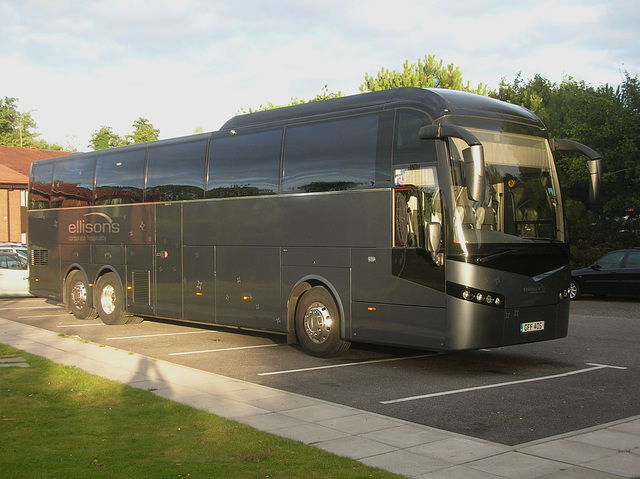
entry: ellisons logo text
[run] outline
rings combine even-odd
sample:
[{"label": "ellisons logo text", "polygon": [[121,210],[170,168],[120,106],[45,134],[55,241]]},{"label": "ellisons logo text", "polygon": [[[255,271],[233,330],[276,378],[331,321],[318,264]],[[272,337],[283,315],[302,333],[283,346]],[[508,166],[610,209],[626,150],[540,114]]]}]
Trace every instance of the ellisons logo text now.
[{"label": "ellisons logo text", "polygon": [[69,224],[68,228],[69,234],[93,234],[116,233],[120,233],[120,224],[116,222],[108,222],[102,223],[92,222],[88,222],[84,220],[78,220],[74,223]]},{"label": "ellisons logo text", "polygon": [[89,213],[84,215],[82,219],[79,219],[72,223],[68,223],[68,233],[73,236],[68,237],[73,242],[83,241],[100,242],[106,240],[106,234],[116,234],[120,232],[120,223],[113,221],[108,215],[101,213]]}]

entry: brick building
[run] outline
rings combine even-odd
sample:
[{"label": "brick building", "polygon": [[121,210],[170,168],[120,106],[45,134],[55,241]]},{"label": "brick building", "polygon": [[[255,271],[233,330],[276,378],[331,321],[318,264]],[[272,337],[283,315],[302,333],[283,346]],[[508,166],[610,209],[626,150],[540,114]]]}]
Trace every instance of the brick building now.
[{"label": "brick building", "polygon": [[10,241],[15,242],[26,242],[27,216],[27,191],[29,179],[30,166],[33,161],[49,158],[68,155],[69,152],[0,146],[0,242]]}]

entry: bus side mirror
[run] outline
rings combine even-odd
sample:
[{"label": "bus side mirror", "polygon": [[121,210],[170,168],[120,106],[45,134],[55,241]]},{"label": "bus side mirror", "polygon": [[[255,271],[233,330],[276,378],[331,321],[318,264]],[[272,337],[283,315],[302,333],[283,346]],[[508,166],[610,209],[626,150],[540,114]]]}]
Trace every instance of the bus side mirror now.
[{"label": "bus side mirror", "polygon": [[598,201],[601,186],[602,176],[602,159],[599,153],[583,144],[571,140],[552,138],[550,142],[552,152],[559,151],[571,151],[578,152],[584,155],[588,158],[588,166],[590,175],[589,194],[589,200],[592,204]]},{"label": "bus side mirror", "polygon": [[590,171],[589,197],[589,201],[593,204],[597,202],[600,195],[602,172],[602,159],[600,158],[588,161],[589,173]]},{"label": "bus side mirror", "polygon": [[481,143],[474,135],[464,128],[456,125],[440,124],[423,126],[419,131],[419,137],[422,139],[435,139],[458,138],[464,141],[469,147],[463,150],[463,154],[465,165],[465,182],[464,186],[467,186],[469,196],[472,201],[480,202],[484,201],[485,191],[484,160],[484,149]]},{"label": "bus side mirror", "polygon": [[444,253],[439,252],[441,248],[442,228],[441,223],[435,222],[428,222],[425,226],[425,249],[432,254],[430,255],[437,266],[444,266]]},{"label": "bus side mirror", "polygon": [[479,145],[473,145],[463,151],[464,162],[465,166],[465,183],[467,187],[469,198],[473,201],[480,203],[484,202],[485,194],[484,157],[484,151],[483,147],[480,143]]},{"label": "bus side mirror", "polygon": [[441,224],[437,222],[428,222],[425,227],[425,238],[427,252],[428,251],[432,253],[437,253],[440,251],[441,237]]}]

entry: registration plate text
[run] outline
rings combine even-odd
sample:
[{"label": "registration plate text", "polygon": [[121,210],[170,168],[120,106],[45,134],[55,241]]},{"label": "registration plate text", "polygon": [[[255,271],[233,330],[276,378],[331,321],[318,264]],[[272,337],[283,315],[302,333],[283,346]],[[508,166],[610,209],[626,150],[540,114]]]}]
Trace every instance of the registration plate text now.
[{"label": "registration plate text", "polygon": [[540,331],[544,330],[545,325],[545,321],[538,321],[534,322],[520,323],[520,332],[522,333],[526,333],[531,332]]}]

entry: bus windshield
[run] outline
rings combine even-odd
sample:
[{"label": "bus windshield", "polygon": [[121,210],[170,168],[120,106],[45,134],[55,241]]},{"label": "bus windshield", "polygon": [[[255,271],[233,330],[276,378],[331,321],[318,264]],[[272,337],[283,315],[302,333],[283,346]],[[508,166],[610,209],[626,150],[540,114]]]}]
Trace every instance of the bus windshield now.
[{"label": "bus windshield", "polygon": [[559,187],[551,151],[545,138],[484,130],[468,129],[483,143],[485,158],[485,199],[480,203],[469,198],[463,179],[464,172],[462,151],[468,146],[457,138],[450,139],[451,161],[454,199],[453,230],[453,242],[462,245],[468,244],[511,243],[529,242],[533,239],[564,241],[564,224]]}]

